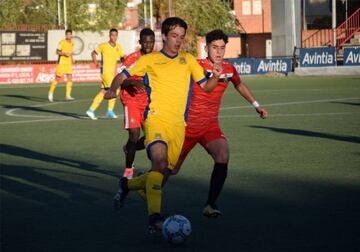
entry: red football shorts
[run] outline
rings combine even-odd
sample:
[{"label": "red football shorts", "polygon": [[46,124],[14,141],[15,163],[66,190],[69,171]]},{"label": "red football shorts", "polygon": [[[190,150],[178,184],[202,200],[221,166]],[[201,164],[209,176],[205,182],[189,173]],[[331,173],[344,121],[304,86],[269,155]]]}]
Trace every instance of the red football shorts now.
[{"label": "red football shorts", "polygon": [[224,135],[219,126],[218,122],[217,121],[215,122],[210,124],[209,127],[197,135],[190,135],[188,129],[186,129],[185,141],[184,141],[181,153],[179,159],[180,160],[185,160],[189,152],[194,148],[197,143],[200,143],[205,149],[207,145],[207,144],[215,140],[220,139],[226,139],[225,135]]},{"label": "red football shorts", "polygon": [[141,104],[133,103],[126,103],[128,104],[124,104],[124,128],[127,129],[140,128],[141,126],[144,122],[144,114],[145,106]]}]

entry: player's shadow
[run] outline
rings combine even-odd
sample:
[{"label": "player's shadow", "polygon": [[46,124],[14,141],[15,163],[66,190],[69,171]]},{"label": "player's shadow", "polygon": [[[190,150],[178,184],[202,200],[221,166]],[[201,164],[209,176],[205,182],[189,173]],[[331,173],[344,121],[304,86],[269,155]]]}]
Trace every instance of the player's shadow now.
[{"label": "player's shadow", "polygon": [[297,129],[280,128],[264,126],[258,126],[252,125],[251,128],[262,129],[269,130],[274,132],[279,133],[294,135],[310,137],[327,139],[346,142],[355,143],[359,144],[360,142],[360,137],[354,136],[345,136],[327,133],[318,132],[305,130]]},{"label": "player's shadow", "polygon": [[342,104],[356,106],[360,106],[360,103],[358,102],[344,102],[334,101],[330,103]]},{"label": "player's shadow", "polygon": [[28,106],[10,105],[1,105],[3,108],[8,109],[20,109],[25,111],[29,111],[43,113],[49,113],[59,115],[65,117],[69,117],[78,119],[82,119],[83,117],[83,115],[81,115],[73,113],[57,111],[46,109],[45,109],[41,107]]},{"label": "player's shadow", "polygon": [[37,160],[54,163],[67,166],[79,168],[85,167],[89,169],[94,169],[98,166],[83,161],[73,160],[75,159],[70,159],[42,153],[22,147],[12,145],[4,144],[0,144],[0,149],[1,153],[16,156]]},{"label": "player's shadow", "polygon": [[41,102],[46,101],[48,101],[48,99],[43,97],[28,96],[22,95],[17,95],[10,94],[6,95],[1,95],[4,97],[12,98],[16,98],[25,100]]},{"label": "player's shadow", "polygon": [[[25,165],[17,165],[1,164],[1,188],[2,190],[27,200],[29,200],[48,205],[62,205],[67,204],[90,203],[97,200],[97,196],[90,194],[100,193],[104,195],[108,195],[107,191],[88,186],[70,182],[68,180],[64,180],[57,177],[57,172],[49,169],[47,170]],[[67,173],[62,172],[68,176],[73,176],[85,177],[81,174]],[[51,174],[54,172],[53,176],[47,174]]]},{"label": "player's shadow", "polygon": [[[2,226],[4,251],[28,251],[174,251],[220,251],[224,252],[243,251],[261,252],[266,251],[305,251],[309,252],[350,251],[358,251],[360,215],[360,187],[352,183],[347,184],[324,180],[306,179],[294,176],[266,175],[266,167],[258,169],[259,173],[247,171],[243,172],[235,167],[229,170],[228,179],[218,202],[223,214],[218,220],[204,218],[201,213],[207,194],[209,177],[211,170],[201,169],[199,174],[192,178],[195,173],[180,174],[169,181],[163,191],[162,209],[164,214],[181,214],[189,218],[192,223],[193,232],[189,240],[182,246],[172,247],[162,240],[160,236],[150,236],[146,229],[147,222],[146,205],[133,191],[129,196],[124,208],[116,212],[111,209],[111,197],[106,191],[76,183],[62,180],[37,171],[36,167],[6,165],[2,170],[2,180],[1,187],[17,198],[4,197],[2,211],[4,218]],[[69,198],[59,195],[58,191],[65,193]],[[107,180],[102,188],[109,188]],[[41,206],[32,202],[40,202]]]}]

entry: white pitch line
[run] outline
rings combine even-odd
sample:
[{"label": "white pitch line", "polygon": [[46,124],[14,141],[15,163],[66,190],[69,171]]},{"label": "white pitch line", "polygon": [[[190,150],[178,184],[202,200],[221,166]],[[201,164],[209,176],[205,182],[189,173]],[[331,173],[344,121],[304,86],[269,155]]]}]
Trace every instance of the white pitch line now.
[{"label": "white pitch line", "polygon": [[[15,111],[22,108],[14,108],[14,109],[7,110],[5,114],[9,116],[16,117],[45,118],[43,119],[39,119],[22,121],[0,122],[0,125],[13,124],[25,123],[42,122],[46,122],[64,120],[71,120],[78,119],[70,116],[57,116],[51,117],[47,116],[25,115],[14,114]],[[307,101],[301,101],[280,103],[266,104],[264,105],[265,107],[290,105],[303,104],[317,103],[326,102],[346,100],[356,100],[360,98],[336,98],[334,99],[327,99]],[[327,113],[293,114],[270,114],[270,117],[281,117],[302,116],[309,116],[332,115],[338,115],[353,114],[357,114],[357,112],[340,112],[338,113]],[[90,99],[84,99],[80,100],[63,102],[59,102],[33,105],[29,107],[42,107],[61,104],[65,103],[66,104],[78,102],[83,101],[87,101]],[[256,117],[259,115],[254,114],[250,115],[224,115],[218,117],[220,118],[224,118],[247,117]],[[252,108],[252,106],[238,106],[234,107],[224,107],[220,110],[228,110],[240,108]],[[80,119],[90,119],[84,116]]]},{"label": "white pitch line", "polygon": [[[63,116],[48,116],[34,115],[30,115],[16,114],[14,113],[18,110],[27,110],[23,108],[12,108],[14,109],[10,109],[5,112],[5,115],[13,117],[17,117],[34,118],[54,118],[65,117]],[[70,101],[56,102],[41,104],[39,104],[28,106],[30,108],[35,108],[44,107],[62,104],[69,104],[86,101],[89,101],[89,99],[79,99],[81,100]]]},{"label": "white pitch line", "polygon": [[[343,98],[325,99],[318,100],[302,101],[289,102],[277,103],[267,104],[263,104],[264,107],[280,106],[289,105],[305,104],[318,103],[335,101],[356,100],[359,100],[360,98],[355,97],[353,98]],[[245,106],[241,106],[225,107],[219,109],[221,110],[229,110],[241,108],[253,108],[253,106],[251,105],[243,105]]]},{"label": "white pitch line", "polygon": [[[360,114],[360,112],[337,112],[333,113],[320,113],[298,114],[270,114],[269,118],[280,117],[291,117],[322,116],[344,115],[349,115]],[[64,117],[55,118],[43,119],[39,119],[22,121],[0,122],[0,125],[16,124],[29,123],[48,122],[57,121],[74,120],[78,120],[78,118],[68,117],[64,116]],[[256,114],[253,114],[249,115],[236,115],[220,116],[218,117],[222,119],[231,118],[247,118],[258,117],[260,116]],[[85,117],[81,117],[81,119],[85,119],[90,120],[92,119]],[[119,116],[123,116],[121,113]],[[106,118],[104,117],[98,117],[101,118]]]},{"label": "white pitch line", "polygon": [[[69,116],[56,116],[56,117],[40,119],[28,120],[16,121],[4,122],[0,122],[0,125],[14,124],[29,123],[48,122],[57,121],[76,120],[83,119],[88,120],[95,121],[86,116],[82,116],[78,118],[76,118]],[[98,116],[99,119],[107,119],[107,117],[105,116]],[[119,114],[117,115],[119,118],[123,116],[123,114]],[[112,120],[114,119],[110,119],[108,120]]]},{"label": "white pitch line", "polygon": [[[0,84],[0,89],[15,89],[34,88],[49,88],[49,84],[47,83],[40,83],[35,85],[27,84]],[[99,83],[91,83],[77,84],[79,88],[80,87],[96,86],[100,86],[101,82],[97,82]],[[57,84],[57,87],[65,87],[66,84],[60,83],[62,84]]]},{"label": "white pitch line", "polygon": [[0,122],[0,125],[17,124],[27,123],[42,122],[50,122],[54,121],[71,120],[76,120],[76,118],[64,117],[62,118],[56,118],[42,119],[28,120],[16,121],[4,122]]}]

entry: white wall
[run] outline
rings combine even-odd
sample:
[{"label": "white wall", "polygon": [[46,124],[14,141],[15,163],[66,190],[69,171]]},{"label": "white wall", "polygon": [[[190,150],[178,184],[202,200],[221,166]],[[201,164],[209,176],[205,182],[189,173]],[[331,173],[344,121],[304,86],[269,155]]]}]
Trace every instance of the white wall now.
[{"label": "white wall", "polygon": [[[74,56],[75,60],[91,60],[91,52],[96,49],[99,44],[105,42],[109,40],[109,31],[95,32],[89,32],[73,32],[73,36],[75,45],[74,52]],[[129,54],[135,51],[138,43],[138,36],[136,31],[126,31],[120,30],[119,32],[118,41],[121,45],[125,54]],[[56,54],[56,49],[59,41],[65,37],[65,30],[48,30],[48,60],[54,61],[58,59],[58,56]]]}]

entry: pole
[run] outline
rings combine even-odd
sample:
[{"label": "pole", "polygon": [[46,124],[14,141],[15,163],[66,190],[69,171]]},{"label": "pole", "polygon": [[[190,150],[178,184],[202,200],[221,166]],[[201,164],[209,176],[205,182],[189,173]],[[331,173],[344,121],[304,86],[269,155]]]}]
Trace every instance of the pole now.
[{"label": "pole", "polygon": [[348,0],[345,1],[346,15],[346,21],[348,18]]},{"label": "pole", "polygon": [[67,23],[67,11],[66,0],[63,0],[63,3],[64,7],[63,5],[64,11],[64,26],[66,30],[68,28]]},{"label": "pole", "polygon": [[297,46],[296,35],[296,26],[295,9],[295,0],[292,0],[291,3],[291,8],[292,24],[293,40],[293,47],[296,47]]},{"label": "pole", "polygon": [[150,20],[150,29],[152,30],[154,29],[153,24],[153,0],[150,0],[150,8],[149,6],[150,10],[150,18],[149,16]]},{"label": "pole", "polygon": [[336,47],[336,0],[332,0],[332,34],[333,32],[332,37],[332,42],[333,40],[332,46],[335,47]]},{"label": "pole", "polygon": [[144,0],[144,26],[147,27],[147,9],[146,0]]},{"label": "pole", "polygon": [[168,0],[168,13],[169,17],[172,17],[173,16],[172,11],[172,0]]},{"label": "pole", "polygon": [[61,23],[61,0],[57,0],[57,4],[58,16],[58,24],[60,27]]},{"label": "pole", "polygon": [[263,0],[261,1],[262,15],[262,33],[264,33],[264,11],[263,4]]},{"label": "pole", "polygon": [[306,14],[306,0],[303,0],[303,30],[307,30]]}]

